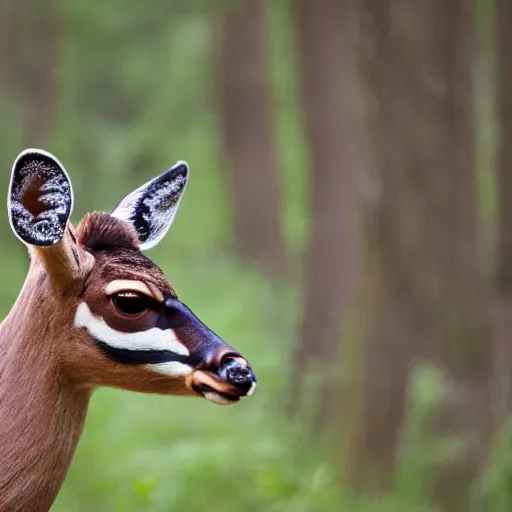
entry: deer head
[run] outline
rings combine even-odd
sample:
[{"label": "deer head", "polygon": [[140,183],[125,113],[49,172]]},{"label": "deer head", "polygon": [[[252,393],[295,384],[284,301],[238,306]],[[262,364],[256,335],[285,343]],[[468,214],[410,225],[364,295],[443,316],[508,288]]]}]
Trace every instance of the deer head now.
[{"label": "deer head", "polygon": [[256,380],[249,364],[241,355],[201,322],[179,298],[165,275],[143,252],[159,243],[173,222],[188,179],[188,165],[181,161],[161,175],[127,195],[110,214],[95,212],[87,214],[75,229],[69,221],[73,205],[73,190],[67,173],[57,158],[43,150],[29,149],[22,152],[14,162],[9,190],[8,205],[10,224],[17,237],[28,246],[31,257],[31,284],[37,283],[38,294],[48,298],[39,309],[31,314],[42,315],[52,334],[52,352],[56,365],[75,384],[88,387],[107,386],[160,394],[201,396],[217,404],[231,404],[254,391]]}]

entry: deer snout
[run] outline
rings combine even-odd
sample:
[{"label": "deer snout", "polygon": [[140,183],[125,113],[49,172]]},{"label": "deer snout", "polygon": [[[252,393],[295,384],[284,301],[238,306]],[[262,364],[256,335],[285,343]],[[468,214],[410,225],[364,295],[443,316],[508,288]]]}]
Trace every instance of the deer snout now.
[{"label": "deer snout", "polygon": [[227,345],[222,345],[214,349],[210,348],[207,353],[202,355],[203,362],[191,373],[188,384],[193,391],[210,401],[222,405],[227,405],[237,402],[241,398],[252,394],[256,386],[256,379],[247,361]]},{"label": "deer snout", "polygon": [[224,381],[239,387],[249,387],[256,379],[248,362],[238,353],[228,346],[219,346],[204,358],[204,368],[212,373],[216,374]]},{"label": "deer snout", "polygon": [[167,321],[182,343],[186,346],[190,353],[189,359],[194,369],[186,379],[187,385],[191,390],[212,401],[221,404],[237,402],[241,397],[253,395],[256,385],[256,378],[249,363],[242,355],[229,345],[197,318],[188,307],[176,298],[167,298],[164,303]]},{"label": "deer snout", "polygon": [[241,397],[253,395],[256,385],[256,378],[248,362],[238,353],[233,351],[231,347],[225,346],[218,348],[205,358],[204,363],[200,368],[193,373],[192,382],[193,389],[204,397],[217,403],[230,403],[238,401]]},{"label": "deer snout", "polygon": [[218,373],[221,378],[234,386],[245,390],[247,394],[256,382],[255,376],[246,360],[239,356],[232,357],[231,355],[224,359],[224,362],[221,366]]}]

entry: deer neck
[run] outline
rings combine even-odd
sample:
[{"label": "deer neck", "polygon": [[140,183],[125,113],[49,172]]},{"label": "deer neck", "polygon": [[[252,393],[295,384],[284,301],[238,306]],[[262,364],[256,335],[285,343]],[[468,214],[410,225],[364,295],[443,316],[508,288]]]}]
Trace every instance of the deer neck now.
[{"label": "deer neck", "polygon": [[52,294],[45,289],[44,277],[31,269],[19,297],[8,316],[0,326],[0,512],[41,512],[49,510],[64,480],[69,467],[84,424],[90,394],[90,390],[78,388],[60,371],[56,362],[56,346],[63,321],[52,324],[51,319],[57,312]]}]

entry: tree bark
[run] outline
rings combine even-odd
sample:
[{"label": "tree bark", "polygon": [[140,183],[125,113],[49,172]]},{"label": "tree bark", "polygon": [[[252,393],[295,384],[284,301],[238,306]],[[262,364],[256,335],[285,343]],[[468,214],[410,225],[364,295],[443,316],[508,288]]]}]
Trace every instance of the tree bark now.
[{"label": "tree bark", "polygon": [[285,243],[282,222],[277,158],[273,132],[272,83],[270,69],[268,41],[269,22],[267,0],[254,0],[237,3],[226,13],[221,32],[220,49],[219,95],[224,148],[229,176],[232,186],[231,195],[233,207],[233,225],[236,247],[242,258],[255,265],[271,278],[282,278],[286,270]]},{"label": "tree bark", "polygon": [[512,218],[512,146],[510,142],[512,138],[512,68],[510,64],[510,57],[512,49],[512,34],[510,28],[512,21],[512,4],[506,0],[496,0],[496,32],[497,72],[499,127],[498,170],[498,220],[499,224],[498,235],[498,254],[497,279],[499,287],[509,295],[512,291],[512,230],[509,223]]},{"label": "tree bark", "polygon": [[497,382],[495,402],[498,413],[504,415],[508,413],[512,405],[512,351],[510,345],[510,333],[512,329],[512,231],[510,227],[512,216],[512,149],[509,144],[512,139],[512,72],[509,61],[512,50],[512,35],[509,30],[512,19],[512,4],[504,0],[496,0],[494,36],[494,47],[496,52],[497,74],[497,95],[498,135],[496,188],[498,201],[498,218],[495,287],[494,300],[491,305],[495,331],[495,369]]},{"label": "tree bark", "polygon": [[12,57],[15,50],[13,42],[13,37],[14,27],[13,20],[14,0],[5,0],[0,3],[0,57],[1,61],[0,68],[0,86],[4,96],[10,95],[12,92]]},{"label": "tree bark", "polygon": [[[363,0],[358,5],[360,36],[358,50],[362,80],[366,88],[368,152],[374,174],[375,199],[366,206],[369,266],[366,276],[372,276],[381,300],[374,301],[381,314],[370,307],[376,328],[370,329],[366,342],[366,376],[358,429],[351,461],[352,475],[358,488],[379,493],[390,487],[400,443],[409,369],[415,357],[428,354],[446,369],[452,381],[453,392],[444,405],[443,435],[456,432],[473,446],[472,457],[465,451],[458,460],[442,469],[437,488],[437,497],[454,510],[463,510],[469,495],[469,488],[482,460],[488,425],[486,418],[492,364],[484,288],[477,257],[472,67],[474,50],[475,3],[464,0],[445,1]],[[385,361],[379,366],[379,353]],[[395,363],[387,363],[391,354]]]},{"label": "tree bark", "polygon": [[354,172],[355,155],[353,131],[351,127],[353,116],[350,108],[352,65],[350,58],[351,39],[350,2],[335,0],[312,2],[308,0],[295,0],[293,6],[296,34],[297,57],[299,62],[303,118],[306,137],[309,148],[310,168],[308,183],[311,224],[306,258],[303,320],[293,362],[291,409],[295,413],[300,403],[300,392],[304,377],[311,370],[321,370],[322,377],[318,397],[317,423],[322,423],[328,414],[328,407],[339,379],[333,378],[337,352],[340,345],[343,315],[347,312],[350,303],[357,245],[355,217],[355,195]]},{"label": "tree bark", "polygon": [[60,29],[57,10],[54,0],[47,0],[40,2],[32,1],[18,2],[14,5],[16,24],[14,52],[15,51],[14,73],[18,87],[22,116],[22,138],[24,146],[33,147],[43,144],[52,128],[58,99],[58,78],[60,54]]}]

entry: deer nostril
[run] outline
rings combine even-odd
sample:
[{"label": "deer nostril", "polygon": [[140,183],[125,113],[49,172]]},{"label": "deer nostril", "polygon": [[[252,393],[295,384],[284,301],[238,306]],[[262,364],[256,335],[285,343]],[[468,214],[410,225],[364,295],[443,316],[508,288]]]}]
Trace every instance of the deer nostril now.
[{"label": "deer nostril", "polygon": [[250,387],[256,380],[251,368],[246,364],[242,363],[240,359],[231,357],[225,359],[218,372],[220,377],[224,380],[235,386],[243,387],[248,386]]}]

